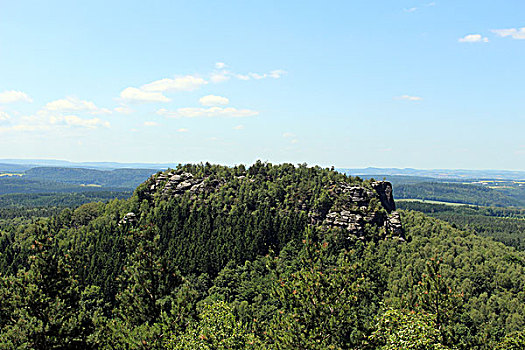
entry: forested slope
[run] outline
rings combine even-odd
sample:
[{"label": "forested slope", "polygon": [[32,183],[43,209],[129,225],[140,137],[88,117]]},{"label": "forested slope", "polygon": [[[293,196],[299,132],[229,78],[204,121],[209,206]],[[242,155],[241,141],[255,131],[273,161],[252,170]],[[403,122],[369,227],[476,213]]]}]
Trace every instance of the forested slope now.
[{"label": "forested slope", "polygon": [[513,208],[506,208],[463,206],[454,206],[439,204],[403,201],[398,203],[400,208],[419,211],[428,215],[448,222],[457,228],[467,231],[473,232],[481,236],[491,238],[508,246],[512,246],[521,251],[525,251],[525,209]]},{"label": "forested slope", "polygon": [[0,237],[0,348],[126,349],[285,349],[300,348],[323,349],[399,349],[408,344],[415,349],[478,349],[509,348],[525,326],[525,254],[415,212],[396,213],[389,183],[364,181],[325,168],[257,163],[248,168],[238,166],[231,168],[206,164],[188,165],[154,175],[137,188],[131,199],[86,204],[37,223],[5,227]]}]

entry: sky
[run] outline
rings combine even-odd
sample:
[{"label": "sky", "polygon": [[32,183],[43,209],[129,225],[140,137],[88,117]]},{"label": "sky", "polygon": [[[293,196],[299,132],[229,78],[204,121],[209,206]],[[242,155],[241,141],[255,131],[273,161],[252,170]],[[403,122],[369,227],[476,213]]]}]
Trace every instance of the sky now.
[{"label": "sky", "polygon": [[209,162],[229,165],[262,161],[342,167],[408,167],[426,169],[492,169],[525,170],[525,1],[505,1],[307,1],[198,1],[24,1],[0,0],[0,158],[62,159],[72,161],[161,162],[170,163]]}]

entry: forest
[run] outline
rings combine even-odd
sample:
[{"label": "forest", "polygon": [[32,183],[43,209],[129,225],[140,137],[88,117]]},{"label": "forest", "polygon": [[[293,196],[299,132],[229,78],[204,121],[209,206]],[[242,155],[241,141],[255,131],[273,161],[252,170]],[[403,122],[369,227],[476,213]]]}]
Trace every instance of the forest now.
[{"label": "forest", "polygon": [[486,207],[472,206],[451,206],[451,205],[401,201],[397,203],[399,207],[408,210],[414,210],[425,213],[425,214],[448,222],[454,226],[463,230],[475,232],[478,235],[491,238],[508,246],[512,246],[521,251],[525,251],[525,209],[517,208]]},{"label": "forest", "polygon": [[525,187],[516,185],[509,188],[501,186],[501,188],[493,188],[471,184],[448,182],[425,181],[417,183],[402,183],[396,184],[396,190],[399,198],[445,201],[450,202],[486,206],[509,207],[507,206],[521,207],[525,207]]},{"label": "forest", "polygon": [[188,164],[155,173],[129,194],[116,199],[116,193],[106,192],[103,197],[90,197],[51,206],[4,206],[0,211],[0,349],[503,349],[525,349],[525,258],[523,236],[524,210],[517,208],[452,207],[408,202],[394,204],[390,184],[343,174],[331,169],[289,164],[257,163],[230,167],[208,164]]}]

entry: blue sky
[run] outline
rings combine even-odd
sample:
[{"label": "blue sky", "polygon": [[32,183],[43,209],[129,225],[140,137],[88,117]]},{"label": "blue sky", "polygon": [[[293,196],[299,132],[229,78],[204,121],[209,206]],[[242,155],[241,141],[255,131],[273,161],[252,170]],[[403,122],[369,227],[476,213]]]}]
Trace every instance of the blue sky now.
[{"label": "blue sky", "polygon": [[256,159],[339,167],[393,167],[525,170],[525,1],[120,1],[0,1],[0,158],[51,158],[75,161],[166,162],[211,162],[225,164],[252,163]]}]

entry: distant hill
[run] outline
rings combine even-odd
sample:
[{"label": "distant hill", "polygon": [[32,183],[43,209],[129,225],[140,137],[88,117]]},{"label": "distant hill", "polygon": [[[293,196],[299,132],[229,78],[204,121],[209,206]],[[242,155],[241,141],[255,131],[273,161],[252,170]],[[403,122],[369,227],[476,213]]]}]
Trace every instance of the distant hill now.
[{"label": "distant hill", "polygon": [[100,170],[80,168],[52,167],[37,167],[27,170],[24,174],[24,178],[42,181],[53,181],[63,183],[81,185],[92,185],[104,187],[108,187],[132,189],[136,187],[151,175],[156,173],[157,169],[130,169]]},{"label": "distant hill", "polygon": [[428,170],[408,168],[381,168],[369,167],[367,168],[341,168],[337,170],[346,174],[355,176],[356,175],[391,175],[412,176],[427,177],[443,179],[490,179],[513,180],[525,180],[525,171],[493,170],[476,170],[454,169],[432,169]]},{"label": "distant hill", "polygon": [[82,168],[58,167],[36,167],[27,169],[22,165],[9,165],[5,168],[0,165],[0,187],[0,207],[16,207],[25,206],[30,207],[39,206],[76,206],[91,201],[107,201],[114,198],[127,198],[136,187],[158,171],[154,169],[127,169],[101,170]]},{"label": "distant hill", "polygon": [[80,168],[86,168],[104,170],[109,170],[126,168],[145,169],[153,169],[160,170],[177,167],[177,163],[130,163],[108,162],[72,162],[64,160],[46,159],[0,159],[0,170],[22,168],[27,169],[35,167],[57,167]]},{"label": "distant hill", "polygon": [[23,172],[33,167],[30,165],[16,164],[0,163],[0,174],[3,173],[8,173],[15,172],[13,173]]},{"label": "distant hill", "polygon": [[[525,207],[525,181],[516,180],[486,179],[481,180],[479,179],[438,178],[427,176],[391,175],[384,173],[383,174],[365,175],[358,175],[366,179],[386,180],[392,183],[396,190],[396,197],[400,199],[410,199],[431,200],[475,205],[505,207],[509,206],[518,207]],[[388,169],[380,169],[384,171]]]}]

